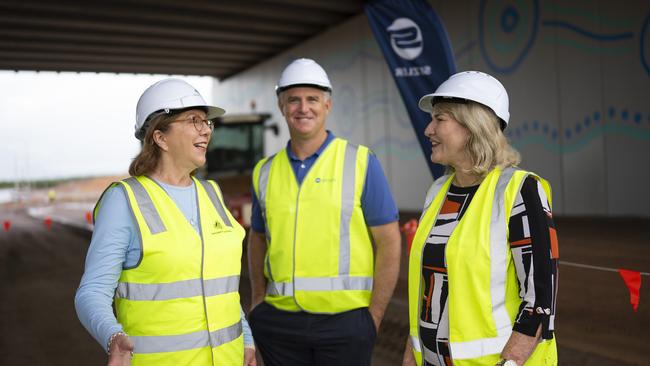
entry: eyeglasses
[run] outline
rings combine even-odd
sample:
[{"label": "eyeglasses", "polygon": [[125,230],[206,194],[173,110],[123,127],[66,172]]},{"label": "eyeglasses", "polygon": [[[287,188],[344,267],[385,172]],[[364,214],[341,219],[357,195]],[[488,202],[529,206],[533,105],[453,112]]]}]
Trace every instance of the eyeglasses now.
[{"label": "eyeglasses", "polygon": [[183,122],[192,123],[197,131],[201,132],[206,125],[211,132],[214,130],[214,122],[211,120],[207,119],[203,119],[197,116],[189,116],[191,117],[179,119],[171,121],[172,123],[177,122]]}]

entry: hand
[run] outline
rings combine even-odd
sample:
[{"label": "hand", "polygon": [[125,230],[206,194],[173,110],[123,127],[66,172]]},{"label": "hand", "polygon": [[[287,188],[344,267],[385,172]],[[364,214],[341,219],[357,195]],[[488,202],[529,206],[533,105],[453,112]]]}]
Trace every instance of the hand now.
[{"label": "hand", "polygon": [[405,348],[402,362],[402,366],[416,366],[416,362],[413,354],[411,341],[409,337],[407,337],[407,340]]},{"label": "hand", "polygon": [[257,366],[256,359],[256,351],[254,347],[245,347],[244,350],[244,366]]},{"label": "hand", "polygon": [[[537,330],[536,336],[531,336],[515,331],[512,332],[500,355],[501,359],[506,360],[512,360],[517,365],[524,365],[535,349],[541,337],[542,326],[540,325]],[[505,365],[509,365],[513,362],[506,362]]]},{"label": "hand", "polygon": [[134,350],[134,343],[124,334],[118,334],[113,340],[110,347],[110,353],[108,361],[108,366],[130,366],[131,364],[132,351]]}]

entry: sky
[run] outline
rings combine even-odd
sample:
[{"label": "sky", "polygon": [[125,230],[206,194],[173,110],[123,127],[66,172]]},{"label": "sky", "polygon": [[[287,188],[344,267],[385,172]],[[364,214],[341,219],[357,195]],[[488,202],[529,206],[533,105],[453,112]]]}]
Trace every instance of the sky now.
[{"label": "sky", "polygon": [[[70,73],[14,71],[0,71],[0,181],[51,179],[126,174],[130,163],[139,150],[139,143],[134,136],[135,110],[138,98],[147,87],[157,81],[170,76],[103,73]],[[212,99],[212,88],[215,81],[212,77],[174,76],[186,80],[197,89],[209,104]]]}]

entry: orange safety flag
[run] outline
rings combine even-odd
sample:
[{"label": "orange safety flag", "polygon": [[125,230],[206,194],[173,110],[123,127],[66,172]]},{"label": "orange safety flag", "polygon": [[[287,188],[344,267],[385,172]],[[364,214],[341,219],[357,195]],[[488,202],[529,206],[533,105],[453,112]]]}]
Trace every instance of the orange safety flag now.
[{"label": "orange safety flag", "polygon": [[630,302],[635,312],[638,310],[638,306],[640,298],[641,276],[641,272],[624,269],[620,269],[618,270],[630,293]]},{"label": "orange safety flag", "polygon": [[400,230],[404,233],[406,239],[407,249],[407,254],[410,254],[410,251],[414,237],[418,227],[418,223],[416,219],[412,219],[410,220],[404,224]]},{"label": "orange safety flag", "polygon": [[11,226],[11,221],[9,220],[4,220],[3,223],[3,227],[5,231],[9,231],[9,230]]}]

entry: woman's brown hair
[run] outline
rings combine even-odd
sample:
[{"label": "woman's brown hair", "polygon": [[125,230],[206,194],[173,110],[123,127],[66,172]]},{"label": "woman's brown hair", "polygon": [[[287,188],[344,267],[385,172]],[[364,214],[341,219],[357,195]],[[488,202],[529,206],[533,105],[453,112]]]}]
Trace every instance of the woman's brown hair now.
[{"label": "woman's brown hair", "polygon": [[175,114],[162,114],[152,118],[147,124],[146,131],[141,151],[134,159],[130,165],[129,170],[129,174],[132,176],[149,175],[157,168],[161,155],[160,147],[156,144],[153,138],[154,132],[158,130],[164,133],[167,132],[171,123],[175,119]]}]

